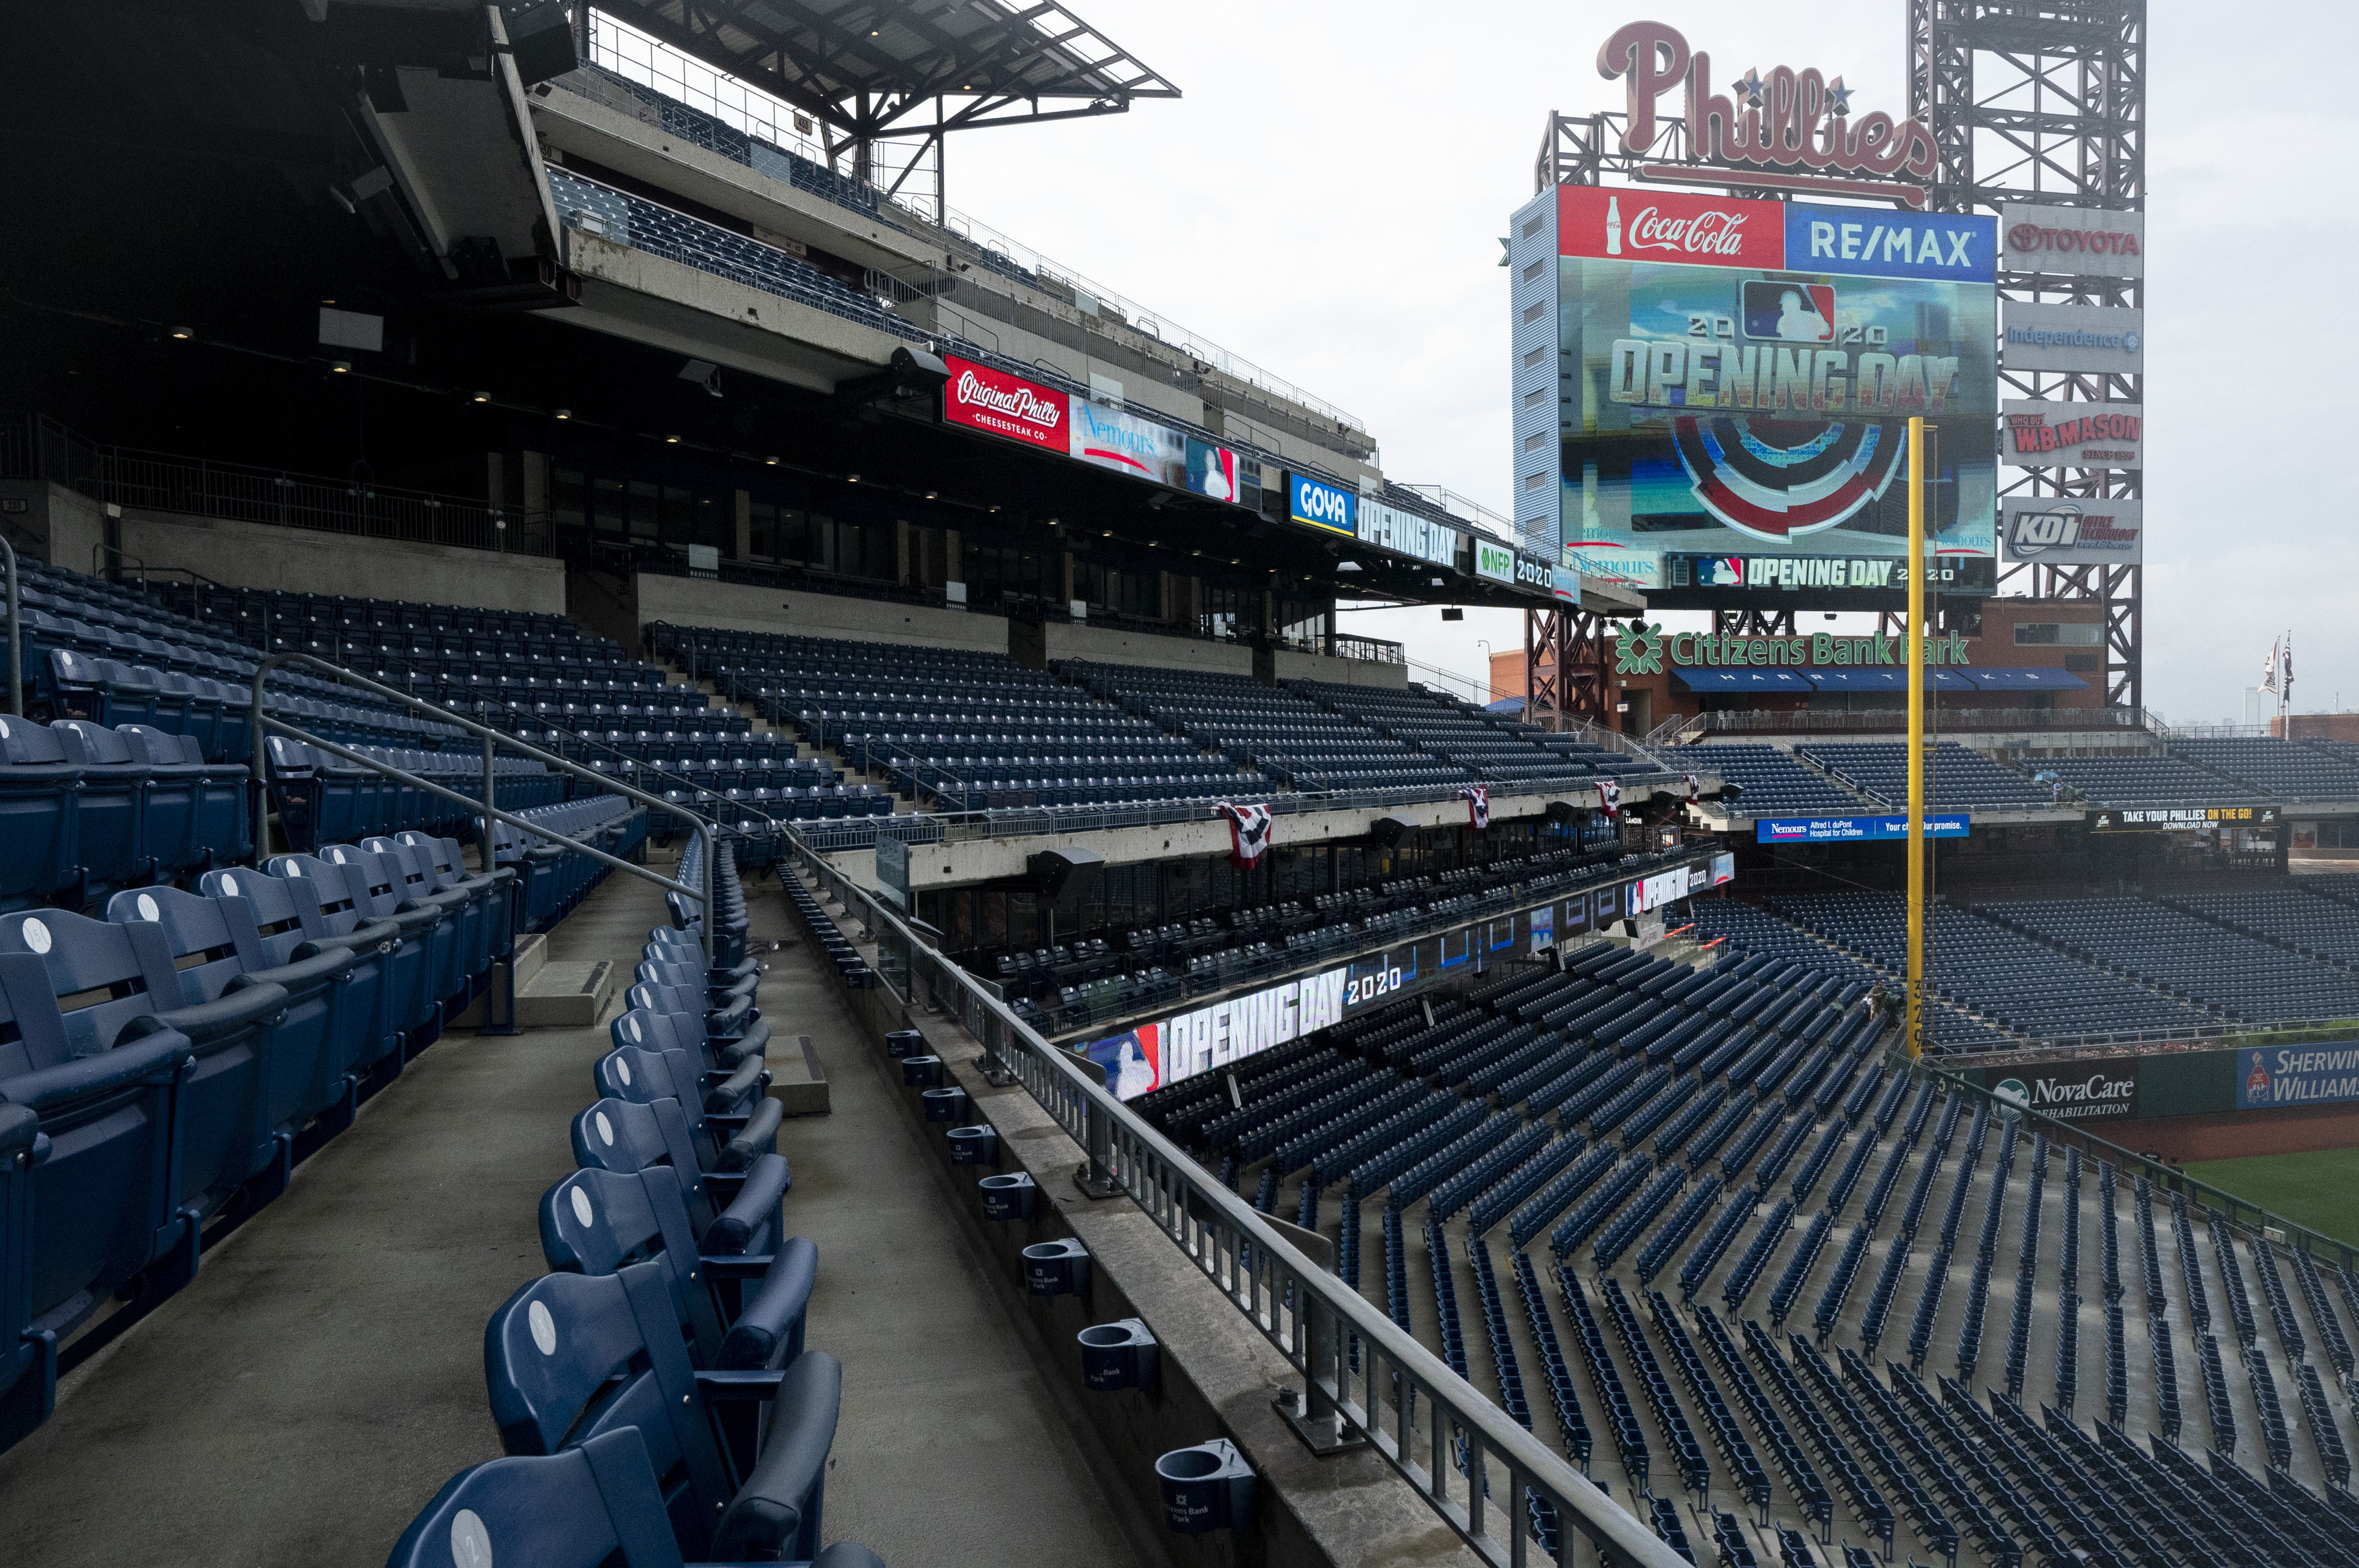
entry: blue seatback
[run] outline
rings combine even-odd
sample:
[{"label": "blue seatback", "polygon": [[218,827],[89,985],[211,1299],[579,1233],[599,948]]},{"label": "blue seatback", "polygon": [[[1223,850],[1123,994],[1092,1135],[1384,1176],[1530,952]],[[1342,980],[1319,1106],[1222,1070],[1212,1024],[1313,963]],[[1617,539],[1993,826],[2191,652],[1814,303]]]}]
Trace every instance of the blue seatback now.
[{"label": "blue seatback", "polygon": [[0,1101],[0,1451],[46,1419],[54,1401],[54,1346],[27,1332],[32,1325],[30,1256],[33,1244],[32,1166],[38,1132],[38,1116],[30,1108]]},{"label": "blue seatback", "polygon": [[51,724],[68,758],[82,767],[75,847],[81,872],[90,892],[97,893],[150,875],[155,860],[143,851],[145,806],[151,767],[134,756],[125,738],[102,725],[83,720],[60,720]]},{"label": "blue seatback", "polygon": [[306,856],[275,857],[261,874],[247,869],[212,872],[200,879],[200,890],[234,903],[224,913],[235,938],[284,962],[295,960],[304,949],[348,945],[359,959],[350,982],[352,992],[341,1000],[341,1029],[348,1044],[348,1063],[356,1069],[369,1067],[399,1046],[410,995],[397,963],[402,945],[397,929],[368,918],[353,903],[342,868]]},{"label": "blue seatback", "polygon": [[212,780],[207,767],[183,749],[195,744],[187,738],[145,724],[124,724],[115,730],[132,762],[145,764],[149,771],[141,830],[140,859],[163,877],[175,877],[202,866],[209,856],[200,838]]},{"label": "blue seatback", "polygon": [[393,1550],[386,1568],[604,1568],[618,1562],[627,1568],[684,1568],[644,1437],[626,1426],[556,1454],[503,1458],[470,1467],[451,1478],[413,1520]]},{"label": "blue seatback", "polygon": [[61,1336],[107,1301],[111,1292],[181,1241],[173,1117],[190,1050],[187,1038],[168,1029],[141,1033],[111,1050],[81,1054],[59,1013],[47,971],[38,957],[22,951],[0,954],[0,1098],[38,1115],[48,1157],[32,1167],[32,1231],[23,1261],[29,1313],[35,1323]]},{"label": "blue seatback", "polygon": [[320,888],[342,892],[341,904],[321,897],[321,910],[338,935],[358,924],[393,926],[398,934],[386,971],[394,1028],[405,1032],[420,1026],[433,1013],[439,998],[432,986],[436,978],[429,960],[437,956],[431,945],[439,914],[403,914],[393,872],[376,858],[348,845],[326,845],[317,856],[277,856],[266,864],[272,874],[310,881]]},{"label": "blue seatback", "polygon": [[67,754],[61,738],[52,730],[15,716],[0,715],[0,750],[7,765],[0,768],[0,908],[38,903],[69,885],[75,877],[81,765]]},{"label": "blue seatback", "polygon": [[547,1454],[613,1431],[636,1426],[646,1442],[652,1472],[663,1481],[665,1509],[683,1550],[701,1557],[718,1517],[734,1494],[734,1479],[702,1402],[664,1269],[641,1262],[605,1275],[550,1273],[521,1288],[495,1311],[485,1329],[485,1364],[491,1407],[505,1449],[512,1454]]},{"label": "blue seatback", "polygon": [[[481,967],[473,961],[477,940],[479,908],[465,893],[441,891],[411,847],[394,838],[374,837],[364,840],[358,848],[362,856],[374,856],[394,895],[396,908],[433,909],[443,916],[432,934],[429,963],[436,999],[451,997],[462,989],[467,978]],[[332,860],[344,846],[331,846],[323,853]]]},{"label": "blue seatback", "polygon": [[710,1281],[702,1279],[698,1247],[677,1172],[667,1165],[654,1165],[630,1173],[592,1167],[580,1169],[550,1186],[539,1205],[539,1226],[545,1258],[551,1269],[605,1275],[631,1264],[653,1260],[663,1266],[679,1321],[690,1328],[692,1361],[701,1368],[722,1368],[723,1325]]},{"label": "blue seatback", "polygon": [[[162,949],[142,958],[147,970],[168,965],[181,987],[174,1006],[207,1004],[255,983],[278,984],[288,995],[271,1031],[266,1052],[266,1098],[271,1126],[289,1133],[342,1099],[353,1046],[343,1032],[341,1014],[359,957],[349,946],[332,946],[298,959],[272,963],[272,946],[253,928],[252,905],[245,901],[159,887],[118,892],[107,906],[107,920],[125,928],[136,949],[152,942]],[[247,872],[226,874],[236,885],[276,881]],[[250,939],[240,941],[240,926],[247,927]]]}]

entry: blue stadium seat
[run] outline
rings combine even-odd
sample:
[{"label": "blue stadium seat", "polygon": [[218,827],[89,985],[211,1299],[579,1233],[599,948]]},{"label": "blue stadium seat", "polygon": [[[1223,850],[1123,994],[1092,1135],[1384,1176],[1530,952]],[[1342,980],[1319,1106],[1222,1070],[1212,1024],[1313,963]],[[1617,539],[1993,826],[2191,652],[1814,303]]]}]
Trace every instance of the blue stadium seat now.
[{"label": "blue stadium seat", "polygon": [[0,716],[0,751],[5,751],[5,767],[0,767],[0,907],[14,908],[43,903],[76,879],[81,765],[69,756],[57,731],[14,716]]},{"label": "blue stadium seat", "polygon": [[592,1167],[580,1170],[553,1185],[540,1201],[539,1217],[544,1253],[551,1269],[605,1275],[629,1264],[654,1260],[665,1268],[676,1303],[692,1329],[694,1363],[702,1369],[783,1367],[802,1351],[808,1300],[816,1277],[817,1249],[806,1238],[788,1238],[772,1253],[701,1253],[693,1233],[677,1171],[660,1163],[629,1173]]},{"label": "blue stadium seat", "polygon": [[[283,1185],[298,1137],[313,1119],[348,1108],[352,1091],[347,1076],[347,1043],[338,1034],[338,1006],[361,959],[347,946],[332,946],[280,965],[259,943],[239,941],[239,902],[162,887],[118,892],[107,906],[107,920],[123,927],[148,980],[150,998],[175,1007],[198,1007],[232,1000],[255,986],[277,985],[286,996],[261,1044],[265,1116],[279,1151],[267,1196]],[[178,990],[157,990],[156,979],[169,974]]]},{"label": "blue stadium seat", "polygon": [[[648,1444],[637,1429],[626,1425],[553,1455],[502,1458],[473,1466],[452,1477],[410,1523],[388,1559],[387,1568],[686,1568],[655,1477]],[[839,1541],[802,1568],[885,1568],[882,1560],[858,1543]]]},{"label": "blue stadium seat", "polygon": [[[511,1454],[545,1454],[631,1427],[647,1442],[652,1474],[663,1478],[665,1506],[682,1552],[727,1560],[756,1554],[807,1559],[815,1554],[827,1462],[841,1399],[841,1367],[824,1351],[804,1351],[781,1371],[698,1372],[692,1368],[665,1270],[641,1262],[605,1275],[549,1274],[519,1290],[495,1313],[485,1330],[486,1371],[493,1413]],[[734,1400],[769,1407],[757,1454],[727,1450],[715,1437],[719,1409]]]},{"label": "blue stadium seat", "polygon": [[46,1158],[49,1149],[38,1144],[39,1118],[30,1108],[0,1099],[0,1449],[4,1449],[45,1420],[54,1400],[55,1337],[33,1333],[31,1256],[34,1242],[33,1166],[37,1151]]}]

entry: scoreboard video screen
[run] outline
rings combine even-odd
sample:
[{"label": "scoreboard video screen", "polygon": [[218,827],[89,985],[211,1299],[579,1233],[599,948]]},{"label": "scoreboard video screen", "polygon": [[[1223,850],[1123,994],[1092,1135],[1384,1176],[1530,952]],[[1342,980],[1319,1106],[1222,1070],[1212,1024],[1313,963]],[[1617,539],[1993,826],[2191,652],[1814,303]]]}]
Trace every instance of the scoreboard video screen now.
[{"label": "scoreboard video screen", "polygon": [[1728,603],[1806,586],[1831,603],[1894,598],[1906,588],[1907,419],[1921,414],[1932,427],[1927,502],[1936,590],[1988,593],[1995,586],[1996,223],[1991,218],[1729,199],[1672,191],[1565,186],[1555,190],[1558,515],[1568,563],[1593,575],[1625,577],[1664,609]]}]

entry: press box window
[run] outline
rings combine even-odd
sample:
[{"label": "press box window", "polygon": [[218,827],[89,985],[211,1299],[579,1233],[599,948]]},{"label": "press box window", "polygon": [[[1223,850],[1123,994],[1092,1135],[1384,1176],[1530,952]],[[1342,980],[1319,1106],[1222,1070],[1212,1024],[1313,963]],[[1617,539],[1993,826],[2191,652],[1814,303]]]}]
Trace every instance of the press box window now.
[{"label": "press box window", "polygon": [[2014,640],[2017,645],[2038,646],[2101,646],[2103,640],[2103,626],[2091,623],[2018,623],[2014,630]]},{"label": "press box window", "polygon": [[1540,261],[1535,261],[1525,267],[1522,274],[1523,281],[1528,284],[1537,280],[1541,275],[1545,264]]},{"label": "press box window", "polygon": [[1538,472],[1526,476],[1524,487],[1527,492],[1538,491],[1547,483],[1548,475],[1544,472]]},{"label": "press box window", "polygon": [[1528,452],[1540,449],[1546,443],[1549,438],[1549,432],[1539,431],[1527,435],[1524,442],[1524,449]]},{"label": "press box window", "polygon": [[1536,368],[1543,362],[1548,351],[1545,347],[1537,347],[1527,351],[1523,359],[1524,369]]},{"label": "press box window", "polygon": [[1545,299],[1532,303],[1525,308],[1522,319],[1526,323],[1535,322],[1542,317],[1546,308]]},{"label": "press box window", "polygon": [[1548,388],[1538,388],[1526,394],[1523,406],[1527,409],[1538,408],[1544,404],[1549,395]]},{"label": "press box window", "polygon": [[1522,237],[1528,239],[1538,234],[1542,229],[1545,217],[1537,215],[1526,221],[1521,230]]}]

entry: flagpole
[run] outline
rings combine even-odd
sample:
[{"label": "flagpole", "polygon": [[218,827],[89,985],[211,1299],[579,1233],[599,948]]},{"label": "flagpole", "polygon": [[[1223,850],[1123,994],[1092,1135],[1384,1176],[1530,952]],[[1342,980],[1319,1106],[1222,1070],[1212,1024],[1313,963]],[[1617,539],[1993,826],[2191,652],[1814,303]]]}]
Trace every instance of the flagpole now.
[{"label": "flagpole", "polygon": [[1923,1009],[1925,738],[1925,535],[1923,470],[1924,420],[1912,416],[1907,424],[1908,460],[1907,616],[1908,646],[1907,903],[1907,1006],[1904,1040],[1911,1061],[1922,1057],[1921,1020]]}]

